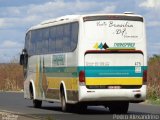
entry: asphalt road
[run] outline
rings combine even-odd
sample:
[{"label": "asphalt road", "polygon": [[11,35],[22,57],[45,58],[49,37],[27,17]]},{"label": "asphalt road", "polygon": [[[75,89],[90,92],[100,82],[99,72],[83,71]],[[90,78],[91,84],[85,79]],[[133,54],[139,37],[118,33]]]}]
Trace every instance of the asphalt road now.
[{"label": "asphalt road", "polygon": [[[51,103],[43,102],[42,107],[43,108],[33,108],[31,100],[28,100],[24,99],[23,94],[24,93],[6,92],[0,92],[0,111],[5,112],[3,111],[7,112],[9,111],[14,113],[15,114],[23,115],[28,117],[32,117],[36,119],[51,120],[75,120],[89,120],[87,119],[97,120],[118,119],[122,119],[120,120],[127,119],[128,119],[128,116],[136,115],[135,117],[139,118],[137,119],[142,119],[142,115],[148,115],[148,114],[152,115],[156,115],[155,118],[156,119],[160,119],[160,106],[143,104],[130,104],[128,114],[125,116],[117,116],[109,114],[109,111],[102,106],[96,106],[88,107],[88,109],[86,113],[84,114],[80,114],[73,112],[71,112],[65,113],[61,111],[61,108],[59,103]],[[136,119],[134,118],[130,117],[132,118],[130,119]]]}]

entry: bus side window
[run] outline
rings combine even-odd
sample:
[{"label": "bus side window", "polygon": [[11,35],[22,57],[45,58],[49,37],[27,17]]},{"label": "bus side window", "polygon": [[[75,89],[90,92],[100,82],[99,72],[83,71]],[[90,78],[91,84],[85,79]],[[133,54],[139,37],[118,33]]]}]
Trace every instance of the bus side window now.
[{"label": "bus side window", "polygon": [[78,32],[79,28],[78,22],[74,22],[76,23],[72,23],[71,26],[71,50],[72,52],[75,48],[76,49],[77,44],[78,40],[78,34],[79,30]]},{"label": "bus side window", "polygon": [[40,55],[41,53],[42,55],[42,31],[40,30],[36,30],[36,34],[37,38],[35,39],[37,39],[36,44],[36,53]]},{"label": "bus side window", "polygon": [[55,27],[51,27],[49,30],[49,53],[55,53],[56,39],[56,25]]},{"label": "bus side window", "polygon": [[31,31],[30,31],[26,34],[25,43],[25,48],[28,52],[29,55],[31,52]]},{"label": "bus side window", "polygon": [[57,31],[56,38],[56,53],[57,53],[64,52],[62,51],[64,46],[63,39],[63,25],[59,25],[58,27],[57,25],[56,33]]},{"label": "bus side window", "polygon": [[29,49],[29,44],[30,40],[29,42],[30,37],[29,36],[29,31],[26,35],[25,40],[25,49],[29,50],[27,49]]},{"label": "bus side window", "polygon": [[64,34],[63,38],[64,42],[63,51],[66,52],[70,52],[71,50],[71,40],[70,42],[71,38],[71,24],[67,24],[65,25],[64,26]]},{"label": "bus side window", "polygon": [[49,43],[49,28],[44,28],[46,29],[42,29],[42,46],[43,44],[42,49],[42,53],[45,54],[49,52],[49,45],[48,47]]},{"label": "bus side window", "polygon": [[31,31],[31,37],[29,47],[29,54],[32,55],[36,54],[36,33],[35,35],[36,31]]}]

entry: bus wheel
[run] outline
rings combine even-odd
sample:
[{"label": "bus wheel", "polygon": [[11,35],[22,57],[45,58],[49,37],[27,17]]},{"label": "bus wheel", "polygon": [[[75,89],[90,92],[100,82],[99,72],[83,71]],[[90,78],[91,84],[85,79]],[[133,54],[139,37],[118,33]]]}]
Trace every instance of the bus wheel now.
[{"label": "bus wheel", "polygon": [[65,95],[63,89],[61,92],[61,103],[62,111],[66,112],[69,111],[69,104],[66,103]]},{"label": "bus wheel", "polygon": [[109,109],[110,113],[115,114],[126,114],[128,111],[129,106],[129,102],[116,102],[114,103],[110,105],[109,104]]},{"label": "bus wheel", "polygon": [[42,105],[42,101],[38,100],[33,100],[33,106],[36,108],[40,108]]}]

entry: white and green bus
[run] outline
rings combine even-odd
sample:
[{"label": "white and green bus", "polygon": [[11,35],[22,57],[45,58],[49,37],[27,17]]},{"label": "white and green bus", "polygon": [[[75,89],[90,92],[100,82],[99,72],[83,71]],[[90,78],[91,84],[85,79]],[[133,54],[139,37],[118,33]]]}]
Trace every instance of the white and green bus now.
[{"label": "white and green bus", "polygon": [[138,103],[144,101],[146,98],[147,66],[147,62],[146,39],[144,18],[139,15],[125,13],[123,14],[100,14],[78,15],[71,15],[65,16],[55,19],[45,21],[37,25],[32,27],[27,31],[25,39],[25,46],[20,58],[20,63],[24,68],[24,97],[28,99],[32,99],[34,107],[41,107],[42,101],[55,102],[60,102],[63,111],[67,111],[71,106],[75,106],[79,109],[84,110],[90,105],[102,105],[107,108],[109,108],[110,113],[127,113],[129,105],[129,103]]}]

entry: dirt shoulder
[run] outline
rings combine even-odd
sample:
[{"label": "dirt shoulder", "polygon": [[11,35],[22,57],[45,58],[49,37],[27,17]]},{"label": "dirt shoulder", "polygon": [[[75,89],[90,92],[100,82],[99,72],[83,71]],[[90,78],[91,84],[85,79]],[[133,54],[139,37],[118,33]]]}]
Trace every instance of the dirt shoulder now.
[{"label": "dirt shoulder", "polygon": [[9,111],[0,111],[0,120],[40,120],[42,119],[35,116],[25,115],[24,115],[16,113]]}]

